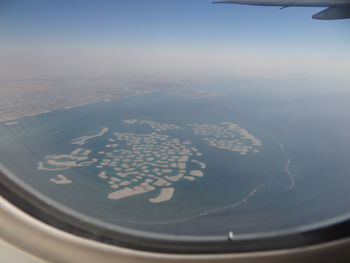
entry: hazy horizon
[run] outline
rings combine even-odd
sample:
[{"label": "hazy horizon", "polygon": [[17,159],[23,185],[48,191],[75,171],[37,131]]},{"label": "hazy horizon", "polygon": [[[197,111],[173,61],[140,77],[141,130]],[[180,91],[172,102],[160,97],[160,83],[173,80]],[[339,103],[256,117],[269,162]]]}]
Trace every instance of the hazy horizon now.
[{"label": "hazy horizon", "polygon": [[336,80],[349,84],[350,53],[348,51],[350,21],[315,21],[309,16],[319,8],[289,8],[282,10],[272,7],[259,7],[232,5],[212,5],[210,0],[182,1],[105,1],[97,3],[92,1],[73,1],[68,4],[61,1],[28,1],[3,1],[0,16],[0,26],[3,41],[0,51],[0,80],[16,79],[109,77],[115,75],[143,75],[182,77],[223,77],[253,79],[296,79],[329,81]]}]

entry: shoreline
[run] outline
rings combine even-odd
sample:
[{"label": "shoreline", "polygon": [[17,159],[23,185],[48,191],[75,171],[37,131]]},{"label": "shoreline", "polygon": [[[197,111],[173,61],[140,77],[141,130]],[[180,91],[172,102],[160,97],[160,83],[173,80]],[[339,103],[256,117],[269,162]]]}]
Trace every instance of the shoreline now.
[{"label": "shoreline", "polygon": [[156,92],[150,92],[146,93],[143,93],[127,95],[113,98],[109,99],[102,99],[100,100],[87,102],[69,106],[65,106],[63,107],[40,111],[40,112],[29,113],[19,117],[13,118],[0,118],[0,124],[4,124],[7,122],[17,121],[18,122],[23,119],[29,117],[33,117],[39,115],[48,113],[52,112],[61,111],[67,110],[83,106],[100,103],[109,103],[115,100],[116,100],[130,97],[151,94]]}]

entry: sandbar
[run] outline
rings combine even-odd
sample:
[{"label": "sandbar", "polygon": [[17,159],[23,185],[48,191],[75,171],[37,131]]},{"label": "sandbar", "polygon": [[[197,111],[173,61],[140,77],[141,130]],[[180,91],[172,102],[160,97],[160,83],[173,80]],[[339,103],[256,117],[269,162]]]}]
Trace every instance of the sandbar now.
[{"label": "sandbar", "polygon": [[151,203],[158,203],[170,200],[172,197],[175,189],[171,187],[167,188],[162,188],[160,193],[157,197],[149,199]]},{"label": "sandbar", "polygon": [[83,145],[90,139],[97,137],[102,136],[109,131],[109,129],[105,127],[103,127],[101,131],[98,133],[94,135],[89,136],[85,136],[77,138],[72,140],[71,144]]},{"label": "sandbar", "polygon": [[63,175],[61,174],[55,176],[58,178],[54,178],[50,179],[50,181],[56,184],[68,184],[72,183],[72,181]]}]

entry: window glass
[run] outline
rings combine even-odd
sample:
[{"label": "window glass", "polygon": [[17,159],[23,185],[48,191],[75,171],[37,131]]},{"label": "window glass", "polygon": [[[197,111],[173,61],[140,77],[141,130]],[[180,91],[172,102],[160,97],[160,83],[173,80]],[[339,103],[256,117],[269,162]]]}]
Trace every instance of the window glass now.
[{"label": "window glass", "polygon": [[319,228],[347,220],[350,204],[350,118],[349,114],[350,62],[349,36],[350,20],[321,21],[312,19],[312,15],[321,11],[320,7],[291,7],[281,10],[277,7],[213,4],[208,0],[146,1],[34,1],[2,1],[0,15],[0,159],[4,188],[11,181],[25,188],[33,197],[24,198],[28,202],[38,197],[47,205],[41,210],[50,214],[50,205],[81,220],[121,231],[176,239],[188,236],[211,238],[267,237],[279,233],[296,233]]}]

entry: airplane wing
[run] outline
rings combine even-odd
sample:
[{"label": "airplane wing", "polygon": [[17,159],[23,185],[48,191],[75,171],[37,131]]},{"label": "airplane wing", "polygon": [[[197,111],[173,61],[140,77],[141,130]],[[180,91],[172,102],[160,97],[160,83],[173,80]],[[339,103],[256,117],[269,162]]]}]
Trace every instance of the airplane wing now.
[{"label": "airplane wing", "polygon": [[350,17],[350,7],[330,7],[312,16],[313,19],[324,20],[346,19],[349,19]]},{"label": "airplane wing", "polygon": [[293,0],[295,1],[287,0],[223,0],[219,1],[212,2],[219,4],[239,4],[248,5],[271,6],[280,6],[283,8],[295,6],[296,7],[326,7],[328,8],[314,15],[312,19],[325,20],[350,19],[350,0]]}]

